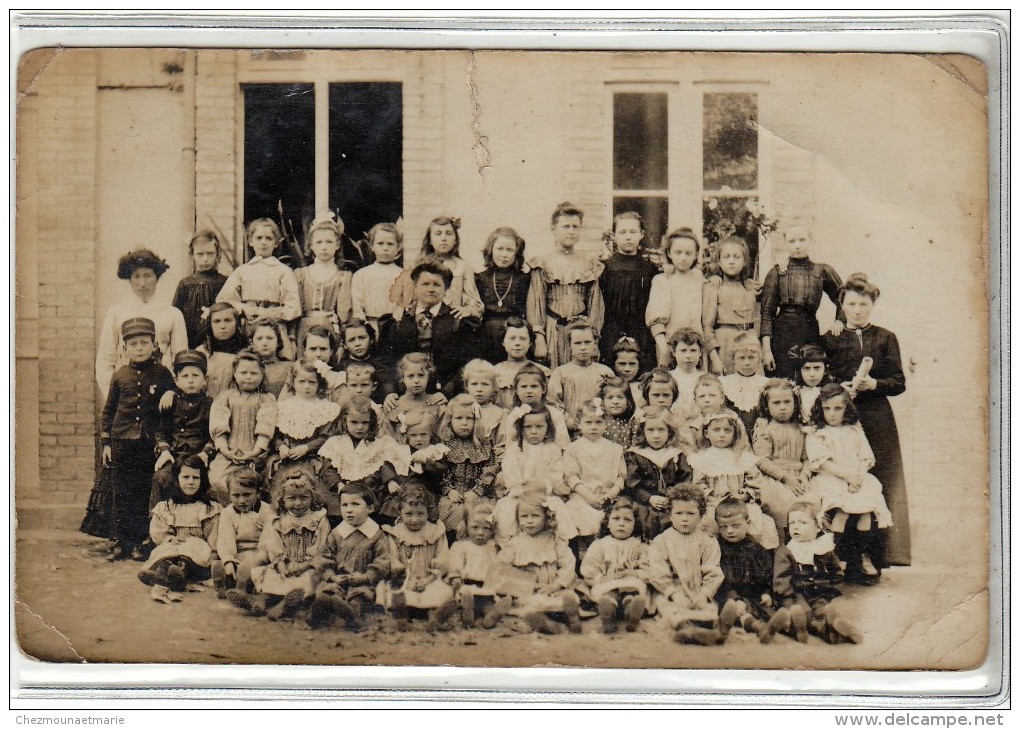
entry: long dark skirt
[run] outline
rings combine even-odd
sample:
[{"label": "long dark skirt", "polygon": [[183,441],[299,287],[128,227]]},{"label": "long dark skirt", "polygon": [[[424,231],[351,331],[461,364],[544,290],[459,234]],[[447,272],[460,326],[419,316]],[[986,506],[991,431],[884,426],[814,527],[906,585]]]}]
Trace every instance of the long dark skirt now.
[{"label": "long dark skirt", "polygon": [[893,518],[893,525],[888,531],[886,550],[886,563],[892,565],[909,565],[911,561],[911,548],[909,514],[904,468],[897,427],[892,408],[886,397],[865,398],[860,396],[856,404],[861,423],[876,460],[876,465],[871,472],[882,485],[884,496]]},{"label": "long dark skirt", "polygon": [[108,539],[113,538],[113,517],[114,485],[112,468],[100,466],[97,470],[93,489],[90,495],[85,516],[79,530],[92,536]]},{"label": "long dark skirt", "polygon": [[774,372],[768,374],[772,376],[790,379],[795,379],[796,363],[789,355],[789,349],[810,343],[820,344],[820,334],[818,321],[815,313],[806,310],[794,309],[781,311],[774,320],[771,342],[771,349],[776,365]]}]

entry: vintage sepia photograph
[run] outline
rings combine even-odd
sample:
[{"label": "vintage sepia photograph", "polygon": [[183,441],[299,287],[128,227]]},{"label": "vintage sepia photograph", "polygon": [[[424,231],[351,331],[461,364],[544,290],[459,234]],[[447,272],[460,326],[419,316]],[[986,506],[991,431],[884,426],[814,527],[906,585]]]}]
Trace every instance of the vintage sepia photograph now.
[{"label": "vintage sepia photograph", "polygon": [[28,660],[53,663],[230,664],[964,671],[984,663],[990,642],[989,325],[989,69],[970,56],[882,53],[51,48],[29,50],[17,64],[15,622],[18,647]]}]

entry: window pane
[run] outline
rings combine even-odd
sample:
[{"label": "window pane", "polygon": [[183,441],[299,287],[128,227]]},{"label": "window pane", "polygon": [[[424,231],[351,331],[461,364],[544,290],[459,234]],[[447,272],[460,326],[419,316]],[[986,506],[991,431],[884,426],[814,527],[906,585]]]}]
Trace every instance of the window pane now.
[{"label": "window pane", "polygon": [[[267,217],[281,223],[280,207],[287,232],[293,231],[300,246],[303,240],[302,221],[311,219],[314,214],[314,91],[312,84],[242,84],[244,99],[244,221]],[[293,252],[284,250],[281,254],[288,255]]]},{"label": "window pane", "polygon": [[614,167],[614,190],[662,190],[668,188],[668,163],[667,94],[614,93],[613,145]]},{"label": "window pane", "polygon": [[660,248],[662,238],[665,234],[668,223],[668,200],[663,197],[615,197],[613,205],[613,215],[628,211],[641,213],[644,228],[646,232],[643,245],[650,248]]},{"label": "window pane", "polygon": [[733,190],[758,190],[758,116],[757,93],[709,93],[704,95],[703,172],[703,189],[708,190],[719,190],[726,186]]},{"label": "window pane", "polygon": [[358,240],[377,222],[395,222],[402,214],[402,86],[398,83],[335,83],[329,85],[329,204],[345,223],[346,235]]}]

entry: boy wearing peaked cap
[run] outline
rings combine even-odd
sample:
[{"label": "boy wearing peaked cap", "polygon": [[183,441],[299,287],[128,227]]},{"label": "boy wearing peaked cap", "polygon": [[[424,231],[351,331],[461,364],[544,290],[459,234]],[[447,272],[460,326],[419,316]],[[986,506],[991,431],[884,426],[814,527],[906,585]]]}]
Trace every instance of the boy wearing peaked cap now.
[{"label": "boy wearing peaked cap", "polygon": [[121,335],[129,362],[114,373],[101,420],[102,463],[112,468],[114,489],[112,521],[112,536],[116,543],[112,559],[145,559],[141,547],[148,533],[149,497],[156,457],[155,448],[160,419],[158,405],[161,397],[173,389],[174,383],[171,373],[154,359],[156,331],[154,321],[144,318],[133,318],[123,322]]}]

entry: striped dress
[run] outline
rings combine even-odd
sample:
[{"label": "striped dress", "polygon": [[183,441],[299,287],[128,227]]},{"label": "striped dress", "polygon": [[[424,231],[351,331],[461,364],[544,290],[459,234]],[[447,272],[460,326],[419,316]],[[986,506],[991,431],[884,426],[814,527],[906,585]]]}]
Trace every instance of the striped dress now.
[{"label": "striped dress", "polygon": [[566,337],[566,325],[569,319],[578,316],[586,316],[597,331],[601,331],[605,315],[604,303],[598,281],[604,265],[596,259],[587,259],[578,253],[568,254],[558,251],[546,257],[531,261],[531,285],[527,303],[528,321],[536,332],[544,332],[547,343],[549,366],[554,369],[570,360],[569,347]]}]

